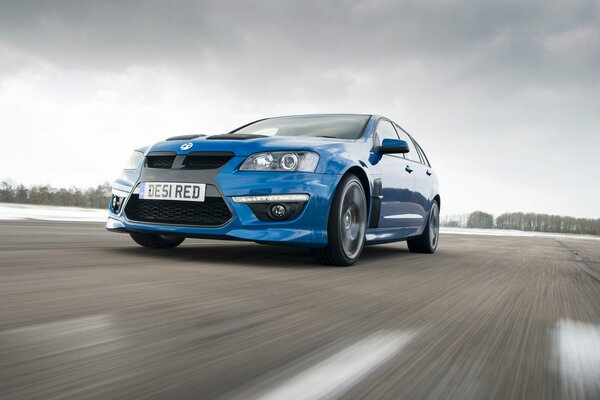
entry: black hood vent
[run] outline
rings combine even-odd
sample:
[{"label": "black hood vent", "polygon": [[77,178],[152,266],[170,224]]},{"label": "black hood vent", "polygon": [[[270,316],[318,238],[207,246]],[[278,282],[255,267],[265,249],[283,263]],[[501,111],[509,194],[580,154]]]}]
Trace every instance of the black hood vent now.
[{"label": "black hood vent", "polygon": [[266,135],[250,134],[220,134],[218,135],[209,136],[205,139],[208,140],[244,140],[267,137]]},{"label": "black hood vent", "polygon": [[206,136],[206,135],[201,134],[198,134],[194,135],[183,135],[170,137],[166,139],[166,141],[185,140],[190,140]]}]

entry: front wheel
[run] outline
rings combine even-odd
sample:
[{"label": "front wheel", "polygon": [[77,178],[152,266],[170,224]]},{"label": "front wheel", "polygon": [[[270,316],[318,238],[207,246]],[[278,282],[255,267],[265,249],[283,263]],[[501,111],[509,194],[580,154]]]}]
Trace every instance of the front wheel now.
[{"label": "front wheel", "polygon": [[434,253],[437,247],[439,240],[439,205],[434,200],[432,206],[427,224],[423,233],[417,238],[407,240],[408,247],[411,252],[422,253]]},{"label": "front wheel", "polygon": [[150,248],[163,249],[171,249],[176,247],[182,243],[186,239],[183,237],[174,236],[155,234],[150,234],[137,232],[133,232],[129,234],[133,240],[140,245],[144,247]]},{"label": "front wheel", "polygon": [[367,204],[364,189],[359,179],[353,175],[347,175],[340,183],[336,191],[328,220],[328,245],[323,249],[318,249],[314,251],[318,261],[324,264],[342,266],[349,266],[354,264],[359,258],[364,246],[367,216]]}]

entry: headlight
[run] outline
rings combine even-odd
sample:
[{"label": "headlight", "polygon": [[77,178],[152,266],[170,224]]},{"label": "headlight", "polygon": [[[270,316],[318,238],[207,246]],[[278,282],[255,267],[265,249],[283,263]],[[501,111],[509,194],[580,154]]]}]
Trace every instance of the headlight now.
[{"label": "headlight", "polygon": [[134,151],[130,156],[124,168],[125,169],[136,169],[140,166],[142,162],[144,157],[143,153],[138,151]]},{"label": "headlight", "polygon": [[280,151],[274,152],[259,153],[249,156],[240,167],[240,171],[285,171],[314,172],[317,166],[319,159],[318,153],[307,151],[298,152]]}]

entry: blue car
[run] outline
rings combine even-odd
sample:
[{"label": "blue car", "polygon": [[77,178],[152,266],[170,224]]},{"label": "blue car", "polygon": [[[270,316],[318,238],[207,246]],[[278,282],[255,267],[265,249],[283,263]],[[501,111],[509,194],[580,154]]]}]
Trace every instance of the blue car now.
[{"label": "blue car", "polygon": [[324,114],[277,117],[255,121],[226,134],[177,136],[134,151],[121,175],[114,183],[106,228],[111,231],[127,233],[140,245],[152,248],[174,248],[188,238],[235,239],[267,244],[296,245],[312,249],[318,261],[330,265],[349,266],[357,261],[365,245],[407,240],[410,252],[433,253],[438,246],[440,198],[436,174],[419,144],[397,124],[383,116],[351,114]]}]

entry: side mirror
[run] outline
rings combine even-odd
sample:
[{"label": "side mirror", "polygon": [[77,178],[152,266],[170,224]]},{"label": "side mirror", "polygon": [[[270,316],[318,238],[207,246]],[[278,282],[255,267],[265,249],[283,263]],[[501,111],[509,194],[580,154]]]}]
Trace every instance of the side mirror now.
[{"label": "side mirror", "polygon": [[382,154],[391,154],[408,153],[410,150],[406,141],[403,140],[387,138],[383,140],[381,145],[376,147],[376,151]]}]

